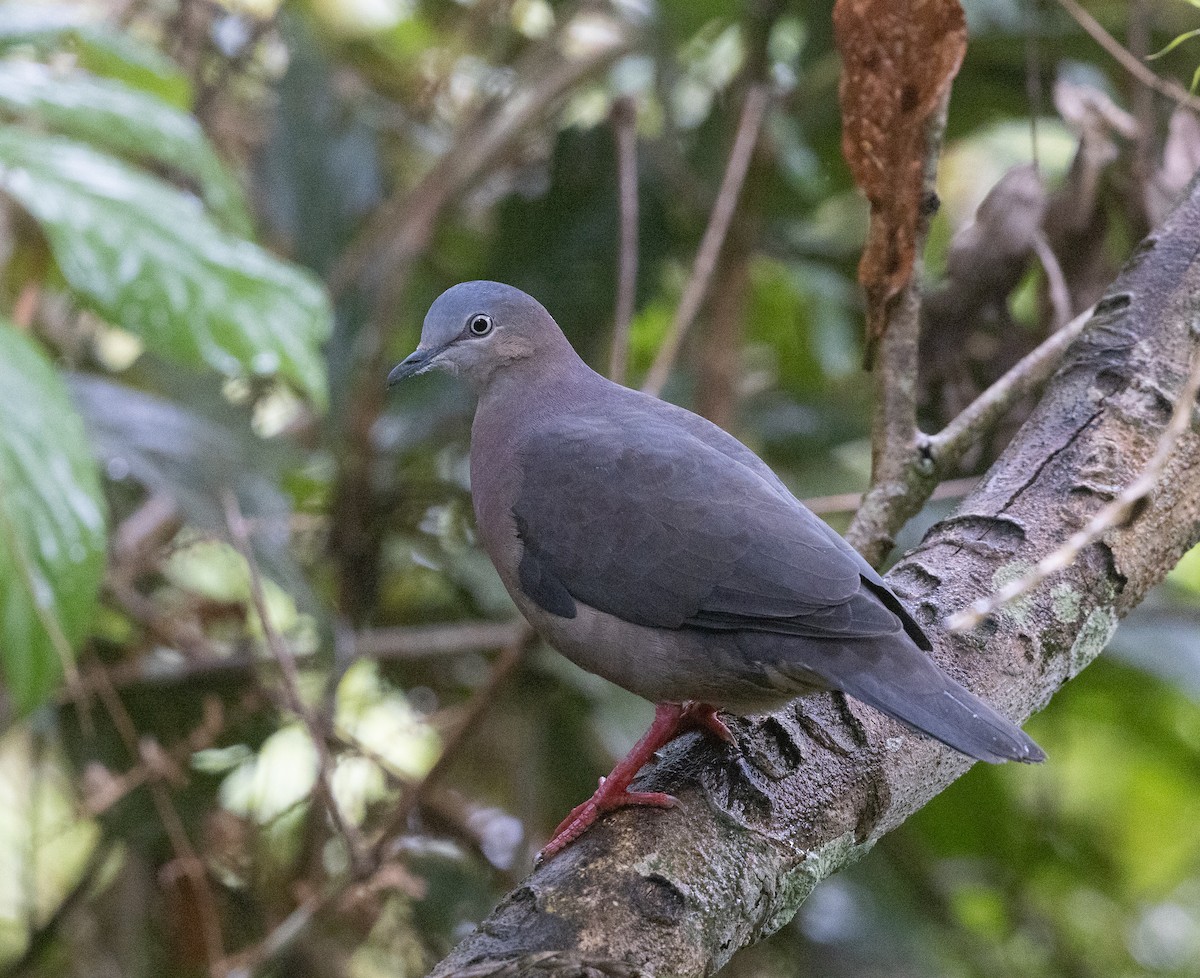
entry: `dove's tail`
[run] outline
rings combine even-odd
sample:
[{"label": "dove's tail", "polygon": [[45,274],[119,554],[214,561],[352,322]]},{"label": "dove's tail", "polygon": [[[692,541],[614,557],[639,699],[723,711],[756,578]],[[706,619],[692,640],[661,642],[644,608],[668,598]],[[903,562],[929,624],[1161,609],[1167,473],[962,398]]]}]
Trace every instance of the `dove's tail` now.
[{"label": "dove's tail", "polygon": [[973,758],[993,763],[1013,760],[1030,763],[1043,761],[1046,753],[1019,727],[947,675],[906,637],[894,635],[871,638],[813,641],[806,650],[803,674],[796,677],[810,682],[814,676],[826,687],[841,691]]}]

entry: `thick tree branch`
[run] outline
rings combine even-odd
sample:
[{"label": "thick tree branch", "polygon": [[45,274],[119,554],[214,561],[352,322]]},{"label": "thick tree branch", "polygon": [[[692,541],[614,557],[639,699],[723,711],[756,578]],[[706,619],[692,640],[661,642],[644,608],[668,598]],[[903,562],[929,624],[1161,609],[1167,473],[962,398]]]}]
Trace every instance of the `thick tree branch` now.
[{"label": "thick tree branch", "polygon": [[1176,400],[1170,422],[1164,430],[1154,454],[1136,480],[1128,485],[1118,496],[1093,515],[1089,522],[1021,577],[1011,581],[991,596],[979,599],[968,608],[951,616],[944,624],[952,632],[968,632],[980,626],[985,619],[1039,587],[1047,578],[1075,562],[1083,551],[1098,541],[1111,530],[1130,521],[1136,510],[1155,489],[1171,457],[1178,439],[1191,427],[1196,406],[1197,394],[1200,390],[1200,357],[1193,352],[1191,368],[1187,379]]},{"label": "thick tree branch", "polygon": [[[581,963],[601,974],[709,975],[735,952],[786,924],[818,881],[865,853],[874,843],[967,770],[968,759],[851,701],[829,695],[812,697],[772,716],[735,721],[741,756],[693,736],[677,741],[639,781],[639,789],[672,791],[682,804],[670,811],[626,810],[607,817],[578,842],[535,872],[433,972],[436,977],[516,974],[525,966],[544,976],[579,974]],[[1200,195],[1195,187],[1159,233],[1149,238],[1097,308],[1091,328],[1075,342],[1040,405],[976,491],[889,574],[889,580],[935,637],[937,660],[971,688],[1017,719],[1046,706],[1055,691],[1101,651],[1116,624],[1200,536],[1200,442],[1194,423],[1178,441],[1156,492],[1128,525],[1116,527],[1055,579],[999,615],[982,632],[956,637],[937,630],[941,620],[1052,552],[1136,477],[1155,453],[1198,343],[1193,326],[1200,309]]]}]

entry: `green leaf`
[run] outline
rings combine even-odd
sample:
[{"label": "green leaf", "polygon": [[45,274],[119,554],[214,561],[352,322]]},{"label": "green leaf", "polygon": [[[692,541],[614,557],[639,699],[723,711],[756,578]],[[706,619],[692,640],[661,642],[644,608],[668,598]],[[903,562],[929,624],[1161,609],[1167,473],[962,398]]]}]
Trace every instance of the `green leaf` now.
[{"label": "green leaf", "polygon": [[88,18],[81,8],[60,6],[34,6],[21,2],[0,3],[0,50],[22,45],[37,47],[48,38],[61,38],[87,23]]},{"label": "green leaf", "polygon": [[17,46],[29,47],[40,53],[68,50],[74,53],[80,65],[95,74],[115,79],[152,94],[180,109],[189,109],[192,99],[191,83],[175,63],[156,48],[138,40],[126,33],[92,21],[82,9],[73,7],[34,7],[24,3],[0,4],[0,51]]},{"label": "green leaf", "polygon": [[94,462],[90,454],[80,418],[72,407],[63,381],[39,349],[10,324],[0,320],[0,470],[0,658],[9,695],[21,710],[30,710],[48,698],[72,658],[74,646],[87,634],[103,573],[106,536],[105,507]]},{"label": "green leaf", "polygon": [[68,41],[75,51],[81,66],[92,73],[111,78],[156,96],[175,107],[186,110],[192,106],[193,96],[191,83],[174,62],[156,48],[138,41],[126,33],[115,31],[99,25],[89,25],[73,32]]},{"label": "green leaf", "polygon": [[331,313],[324,287],[307,273],[216,227],[197,199],[152,176],[76,142],[10,127],[0,130],[0,189],[16,199],[41,226],[64,278],[80,300],[107,319],[138,335],[150,350],[186,365],[207,365],[228,376],[277,375],[289,381],[322,408],[327,398],[321,346],[331,331]]},{"label": "green leaf", "polygon": [[46,128],[87,141],[96,146],[139,161],[151,160],[166,165],[175,173],[194,182],[202,198],[229,229],[245,237],[251,233],[251,222],[241,189],[222,164],[196,119],[152,95],[122,83],[81,74],[62,75],[42,64],[18,61],[0,62],[0,112],[37,120]]}]

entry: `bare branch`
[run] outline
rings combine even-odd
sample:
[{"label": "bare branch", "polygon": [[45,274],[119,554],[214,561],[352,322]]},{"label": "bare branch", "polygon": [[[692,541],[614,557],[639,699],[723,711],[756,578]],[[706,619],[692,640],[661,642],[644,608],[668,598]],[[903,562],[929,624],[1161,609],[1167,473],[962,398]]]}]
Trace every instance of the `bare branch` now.
[{"label": "bare branch", "polygon": [[1071,297],[1062,268],[1044,233],[1039,229],[1032,239],[1033,248],[1046,276],[1047,282],[1047,289],[1053,316],[1053,325],[1055,330],[1062,329],[1071,319]]},{"label": "bare branch", "polygon": [[[885,330],[879,340],[873,365],[876,406],[872,430],[872,484],[845,537],[873,564],[879,563],[891,548],[893,532],[917,511],[937,483],[932,469],[923,473],[914,467],[921,440],[916,413],[920,319],[922,255],[931,214],[925,213],[919,221],[914,240],[915,254],[912,274],[899,296],[887,303]],[[924,198],[936,199],[936,172],[946,123],[950,91],[946,92],[925,128]]]},{"label": "bare branch", "polygon": [[[855,512],[862,503],[864,493],[841,493],[803,499],[803,503],[817,515]],[[928,500],[940,500],[961,498],[970,492],[978,483],[978,477],[970,476],[940,482],[929,496]]]},{"label": "bare branch", "polygon": [[[506,647],[486,681],[472,699],[462,720],[446,742],[438,759],[420,780],[406,785],[400,800],[378,832],[362,864],[350,876],[329,882],[324,889],[304,901],[252,949],[241,954],[227,970],[224,978],[253,978],[291,947],[323,916],[331,911],[349,886],[380,870],[391,854],[387,850],[394,834],[401,828],[452,764],[495,702],[496,695],[519,664],[533,634],[526,625],[519,639]],[[355,750],[362,750],[361,744],[348,740]],[[381,765],[381,769],[389,773],[388,765]]]},{"label": "bare branch", "polygon": [[[142,657],[113,665],[107,670],[110,681],[117,687],[185,682],[197,676],[248,673],[256,669],[278,667],[276,660],[251,653],[222,654],[204,635],[194,622],[161,612],[154,601],[120,579],[112,579],[107,586],[110,595],[131,618],[162,643],[185,652],[185,661],[148,662]],[[468,621],[444,625],[388,627],[362,630],[355,636],[352,656],[385,660],[413,660],[488,651],[509,646],[521,634],[525,623],[517,621],[498,623]],[[90,686],[85,675],[81,680],[84,690]]]},{"label": "bare branch", "polygon": [[636,101],[627,97],[618,100],[614,105],[611,116],[614,127],[617,153],[620,228],[617,292],[609,372],[610,379],[618,383],[624,383],[627,365],[630,322],[634,313],[638,260],[638,185],[637,162]]},{"label": "bare branch", "polygon": [[176,534],[184,523],[177,502],[170,494],[157,492],[150,495],[146,500],[118,525],[113,534],[112,554],[116,575],[124,580],[132,580],[147,568],[158,550]]},{"label": "bare branch", "polygon": [[318,762],[318,783],[324,806],[331,820],[345,841],[351,865],[357,869],[363,865],[364,843],[356,827],[348,821],[337,802],[332,782],[334,763],[326,740],[329,723],[319,720],[303,701],[299,674],[292,651],[275,627],[267,607],[261,573],[251,547],[245,522],[234,493],[228,490],[224,495],[225,518],[234,544],[248,567],[251,599],[269,648],[280,669],[289,706],[304,725],[315,750]]},{"label": "bare branch", "polygon": [[252,978],[257,975],[269,964],[292,947],[297,940],[305,934],[314,922],[318,914],[329,906],[341,888],[330,885],[324,890],[311,894],[294,909],[256,945],[224,962],[222,978]]},{"label": "bare branch", "polygon": [[691,276],[686,284],[672,324],[642,387],[645,392],[659,395],[673,367],[685,337],[694,322],[705,298],[732,219],[770,99],[767,84],[755,84],[748,87],[734,142],[714,207],[697,253]]},{"label": "bare branch", "polygon": [[1050,576],[1072,564],[1082,552],[1111,530],[1126,523],[1142,503],[1155,489],[1179,438],[1191,423],[1200,386],[1200,354],[1193,354],[1190,374],[1179,394],[1168,425],[1164,428],[1156,450],[1139,477],[1125,488],[1118,497],[1098,511],[1084,528],[1071,535],[1061,547],[1039,561],[1031,571],[1006,585],[989,597],[976,601],[968,608],[949,617],[944,626],[952,633],[962,633],[972,630],[993,614],[1032,591]]},{"label": "bare branch", "polygon": [[[166,752],[149,738],[141,738],[138,743],[140,761],[136,765],[116,775],[97,763],[89,766],[84,776],[81,810],[90,819],[105,813],[133,791],[155,779],[178,782],[192,755],[213,745],[225,726],[225,715],[219,699],[210,696],[204,698],[201,720],[189,735]],[[85,689],[100,692],[103,684],[111,688],[106,666],[95,664],[85,675]],[[91,675],[97,671],[105,672],[104,677]]]},{"label": "bare branch", "polygon": [[[924,505],[941,480],[956,473],[961,460],[970,447],[995,428],[1013,405],[1042,386],[1057,368],[1070,345],[1086,327],[1092,314],[1090,308],[1045,340],[992,385],[936,435],[927,436],[908,426],[908,391],[894,391],[890,405],[881,406],[876,423],[878,437],[873,450],[885,453],[884,470],[889,476],[888,481],[874,480],[846,536],[873,562],[882,559],[894,533]],[[894,323],[882,340],[875,370],[881,370],[895,350],[888,345]],[[869,531],[877,536],[873,546],[864,535]],[[890,411],[889,419],[880,417]],[[897,357],[896,371],[901,368]]]},{"label": "bare branch", "polygon": [[991,430],[1015,403],[1044,384],[1058,367],[1068,347],[1083,331],[1091,319],[1093,310],[1088,309],[1055,333],[1023,358],[979,396],[939,433],[927,440],[927,451],[940,472],[945,473],[954,468],[967,450],[985,433]]},{"label": "bare branch", "polygon": [[1192,95],[1176,82],[1161,77],[1147,67],[1115,38],[1086,10],[1075,0],[1055,0],[1068,15],[1107,52],[1134,78],[1143,85],[1171,99],[1180,105],[1200,112],[1200,99]]},{"label": "bare branch", "polygon": [[88,670],[94,681],[92,687],[108,714],[134,764],[144,764],[149,776],[145,781],[157,814],[176,858],[161,871],[187,878],[196,889],[196,904],[200,918],[199,923],[206,950],[210,973],[216,978],[220,975],[220,963],[224,958],[224,946],[216,902],[205,865],[192,845],[181,817],[162,779],[160,769],[153,764],[147,764],[142,741],[130,716],[103,668]]},{"label": "bare branch", "polygon": [[403,826],[424,797],[424,792],[436,784],[453,762],[493,705],[500,689],[519,664],[534,634],[527,624],[519,636],[505,648],[492,669],[487,680],[472,698],[462,719],[454,731],[446,740],[438,759],[422,779],[411,787],[403,796],[377,834],[373,847],[373,864],[381,864],[385,857],[384,849],[394,833]]},{"label": "bare branch", "polygon": [[381,660],[400,660],[421,659],[503,648],[522,641],[528,628],[522,619],[500,623],[484,622],[462,622],[445,625],[388,627],[362,630],[354,638],[354,654]]}]

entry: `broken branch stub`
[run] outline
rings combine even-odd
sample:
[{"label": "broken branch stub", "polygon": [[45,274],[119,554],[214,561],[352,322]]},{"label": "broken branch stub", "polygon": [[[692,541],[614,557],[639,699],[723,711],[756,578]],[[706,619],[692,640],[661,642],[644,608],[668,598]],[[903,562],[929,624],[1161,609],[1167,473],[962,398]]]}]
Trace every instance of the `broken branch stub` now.
[{"label": "broken branch stub", "polygon": [[912,277],[919,226],[923,216],[923,179],[926,151],[926,126],[959,70],[966,48],[966,23],[959,0],[837,0],[833,12],[834,35],[843,63],[839,92],[843,120],[842,149],[855,181],[871,203],[869,236],[859,266],[859,278],[867,298],[867,360],[886,329],[888,307]]}]

